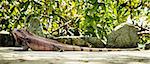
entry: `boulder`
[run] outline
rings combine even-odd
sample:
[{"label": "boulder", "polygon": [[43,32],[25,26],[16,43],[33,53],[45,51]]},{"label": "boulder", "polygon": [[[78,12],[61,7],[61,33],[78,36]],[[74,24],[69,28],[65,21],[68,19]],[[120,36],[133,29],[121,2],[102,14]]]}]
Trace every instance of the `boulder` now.
[{"label": "boulder", "polygon": [[108,41],[107,42],[106,47],[110,47],[125,48],[131,48],[138,47],[137,43],[139,42],[139,37],[137,33],[138,29],[134,26],[126,24],[122,24],[124,25],[120,25],[122,26],[116,29],[111,33],[107,36]]}]

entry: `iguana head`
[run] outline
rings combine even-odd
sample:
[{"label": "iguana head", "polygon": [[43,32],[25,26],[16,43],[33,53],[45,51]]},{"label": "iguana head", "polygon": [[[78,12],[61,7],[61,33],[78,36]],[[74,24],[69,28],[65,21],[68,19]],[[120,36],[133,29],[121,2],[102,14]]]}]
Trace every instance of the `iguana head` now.
[{"label": "iguana head", "polygon": [[22,42],[24,42],[27,36],[34,35],[28,31],[27,30],[23,28],[24,29],[14,29],[12,32],[13,35],[18,44],[22,44]]},{"label": "iguana head", "polygon": [[26,36],[23,32],[23,31],[18,29],[14,29],[12,32],[13,35],[18,44],[20,44],[24,41],[23,40]]}]

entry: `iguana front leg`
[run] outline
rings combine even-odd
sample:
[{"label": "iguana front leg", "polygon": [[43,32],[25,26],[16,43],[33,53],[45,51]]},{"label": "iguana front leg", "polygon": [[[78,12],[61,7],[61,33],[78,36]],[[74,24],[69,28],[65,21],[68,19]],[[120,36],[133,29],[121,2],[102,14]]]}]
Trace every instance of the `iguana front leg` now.
[{"label": "iguana front leg", "polygon": [[29,47],[27,44],[28,43],[25,39],[22,45],[23,48],[22,51],[28,51]]},{"label": "iguana front leg", "polygon": [[14,51],[28,51],[29,47],[27,44],[28,42],[27,43],[26,39],[23,39],[21,43],[22,43],[22,48],[24,49],[17,49]]}]

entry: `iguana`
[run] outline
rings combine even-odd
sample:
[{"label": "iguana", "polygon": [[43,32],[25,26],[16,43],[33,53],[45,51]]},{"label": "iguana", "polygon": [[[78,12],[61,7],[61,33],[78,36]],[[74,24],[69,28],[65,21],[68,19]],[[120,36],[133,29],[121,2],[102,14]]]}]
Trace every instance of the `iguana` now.
[{"label": "iguana", "polygon": [[59,42],[55,40],[49,39],[42,37],[37,36],[31,33],[25,29],[19,29],[21,30],[17,29],[14,29],[12,32],[12,33],[14,37],[17,42],[23,45],[23,49],[21,49],[25,51],[28,50],[30,48],[31,50],[38,51],[93,51],[91,52],[96,51],[120,51],[129,50],[127,51],[132,50],[138,50],[136,49],[117,49],[103,48],[94,48],[84,47],[69,45],[61,43],[59,43]]}]

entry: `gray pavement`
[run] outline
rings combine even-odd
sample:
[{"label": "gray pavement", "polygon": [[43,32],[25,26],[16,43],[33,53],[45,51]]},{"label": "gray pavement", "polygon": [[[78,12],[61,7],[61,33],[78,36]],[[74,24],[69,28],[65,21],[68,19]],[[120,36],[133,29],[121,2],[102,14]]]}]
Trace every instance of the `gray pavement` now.
[{"label": "gray pavement", "polygon": [[13,49],[17,49],[20,47],[0,47],[0,64],[150,64],[150,50],[136,51],[119,51],[103,52],[87,52],[71,51],[60,52],[54,51],[13,51]]}]

